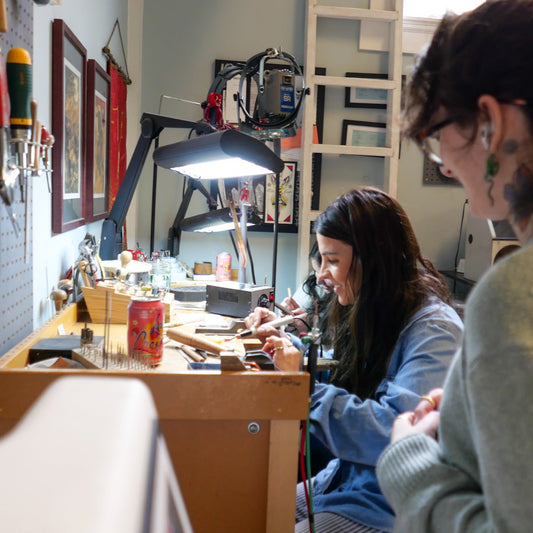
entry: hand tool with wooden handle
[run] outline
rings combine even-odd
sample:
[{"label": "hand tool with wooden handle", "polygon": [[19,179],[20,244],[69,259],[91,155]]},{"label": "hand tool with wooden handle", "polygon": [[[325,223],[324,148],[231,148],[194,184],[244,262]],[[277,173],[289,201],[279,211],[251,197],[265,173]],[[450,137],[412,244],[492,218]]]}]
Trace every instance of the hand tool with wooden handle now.
[{"label": "hand tool with wooden handle", "polygon": [[229,350],[227,344],[221,345],[205,338],[204,336],[191,333],[188,329],[176,327],[177,328],[169,328],[166,335],[171,339],[180,343],[211,353],[218,355],[221,353]]},{"label": "hand tool with wooden handle", "polygon": [[8,30],[7,20],[6,9],[5,0],[0,0],[0,32],[6,33]]},{"label": "hand tool with wooden handle", "polygon": [[190,358],[195,362],[203,362],[206,358],[203,356],[195,349],[185,344],[181,343],[177,343],[178,348]]}]

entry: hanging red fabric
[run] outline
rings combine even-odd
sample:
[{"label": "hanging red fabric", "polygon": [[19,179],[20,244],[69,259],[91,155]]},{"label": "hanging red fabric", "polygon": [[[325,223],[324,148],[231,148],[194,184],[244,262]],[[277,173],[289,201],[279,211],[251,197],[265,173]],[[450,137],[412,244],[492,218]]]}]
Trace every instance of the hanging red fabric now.
[{"label": "hanging red fabric", "polygon": [[110,110],[110,148],[109,152],[110,170],[110,190],[109,209],[111,209],[126,171],[126,144],[127,122],[127,84],[116,68],[108,60],[108,72],[111,77]]}]

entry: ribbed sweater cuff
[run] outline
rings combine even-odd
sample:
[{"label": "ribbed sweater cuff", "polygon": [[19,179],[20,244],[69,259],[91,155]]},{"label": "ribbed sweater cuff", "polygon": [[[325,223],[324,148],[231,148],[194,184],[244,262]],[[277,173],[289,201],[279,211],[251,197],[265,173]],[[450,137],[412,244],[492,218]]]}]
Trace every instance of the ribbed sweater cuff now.
[{"label": "ribbed sweater cuff", "polygon": [[379,459],[377,466],[377,475],[380,486],[385,496],[393,508],[397,510],[405,499],[412,495],[416,488],[420,488],[420,484],[428,475],[428,469],[439,461],[439,445],[435,440],[425,435],[417,434],[405,438],[387,447]]}]

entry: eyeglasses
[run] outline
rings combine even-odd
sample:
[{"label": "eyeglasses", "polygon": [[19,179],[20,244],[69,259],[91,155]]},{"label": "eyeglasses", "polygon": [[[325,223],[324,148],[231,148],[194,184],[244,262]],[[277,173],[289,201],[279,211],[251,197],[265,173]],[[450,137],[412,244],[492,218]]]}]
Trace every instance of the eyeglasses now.
[{"label": "eyeglasses", "polygon": [[444,164],[440,155],[440,139],[438,133],[439,131],[456,120],[452,118],[448,118],[421,132],[415,137],[421,150],[426,154],[429,159],[439,165]]},{"label": "eyeglasses", "polygon": [[[439,131],[448,125],[456,121],[457,117],[443,120],[416,135],[416,140],[419,146],[429,159],[439,165],[442,165],[443,163],[440,153],[440,138],[438,134]],[[502,98],[498,98],[498,102],[523,107],[525,107],[529,105],[526,99],[518,98],[508,99]]]}]

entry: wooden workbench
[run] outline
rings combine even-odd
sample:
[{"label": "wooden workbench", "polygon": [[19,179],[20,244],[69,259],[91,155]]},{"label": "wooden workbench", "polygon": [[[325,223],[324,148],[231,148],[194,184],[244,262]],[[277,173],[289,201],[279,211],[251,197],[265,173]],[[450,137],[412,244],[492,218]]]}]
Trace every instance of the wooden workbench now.
[{"label": "wooden workbench", "polygon": [[[78,333],[84,324],[77,322],[77,305],[72,305],[0,358],[0,435],[7,433],[17,422],[48,385],[60,376],[77,374],[134,377],[143,380],[150,388],[158,411],[160,422],[195,532],[217,533],[256,532],[281,533],[294,531],[295,495],[300,420],[307,418],[309,378],[305,372],[246,372],[188,371],[182,361],[173,361],[167,346],[161,367],[154,371],[129,371],[25,369],[28,359],[29,348],[40,339],[57,335],[57,326],[62,325],[66,333]],[[248,429],[253,421],[259,426],[258,433]],[[113,329],[113,335],[120,335],[120,329]],[[91,324],[97,335],[99,327]]]}]

